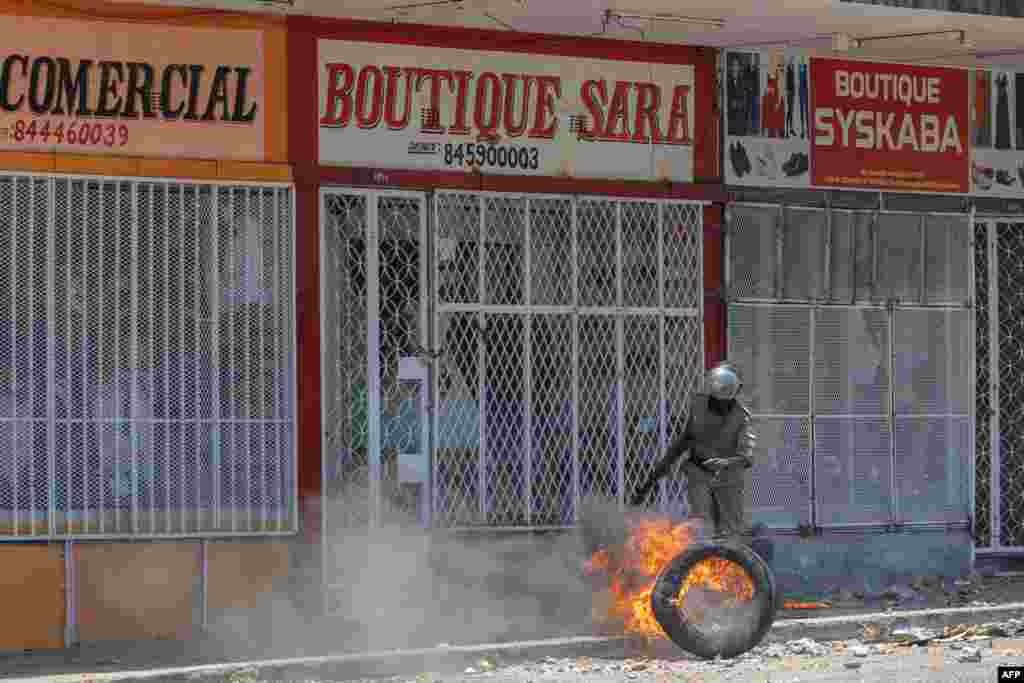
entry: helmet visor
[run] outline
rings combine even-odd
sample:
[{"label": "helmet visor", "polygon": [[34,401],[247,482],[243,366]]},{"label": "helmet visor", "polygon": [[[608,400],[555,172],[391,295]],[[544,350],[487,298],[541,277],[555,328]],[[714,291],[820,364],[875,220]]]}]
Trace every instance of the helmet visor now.
[{"label": "helmet visor", "polygon": [[740,387],[740,381],[736,372],[728,367],[717,367],[709,371],[706,378],[706,391],[709,395],[718,400],[731,400],[738,394]]}]

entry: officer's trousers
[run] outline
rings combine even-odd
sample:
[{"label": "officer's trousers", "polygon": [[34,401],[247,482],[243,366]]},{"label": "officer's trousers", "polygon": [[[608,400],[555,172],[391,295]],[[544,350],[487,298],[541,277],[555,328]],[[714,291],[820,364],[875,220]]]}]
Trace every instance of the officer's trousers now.
[{"label": "officer's trousers", "polygon": [[746,512],[746,478],[743,471],[724,473],[716,483],[712,475],[688,462],[685,471],[688,481],[688,500],[691,517],[701,519],[707,526],[707,531],[716,538],[749,545],[751,541],[750,531]]}]

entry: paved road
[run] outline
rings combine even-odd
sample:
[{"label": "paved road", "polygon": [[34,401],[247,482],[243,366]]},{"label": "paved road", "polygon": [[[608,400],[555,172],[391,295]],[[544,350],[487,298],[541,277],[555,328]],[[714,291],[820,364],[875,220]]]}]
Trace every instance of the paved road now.
[{"label": "paved road", "polygon": [[710,683],[730,681],[750,681],[754,683],[882,682],[889,683],[990,683],[997,680],[997,665],[1002,664],[1024,665],[1024,658],[1000,658],[988,653],[981,663],[960,663],[952,659],[949,653],[940,661],[923,651],[915,654],[875,656],[857,660],[861,668],[849,670],[844,664],[854,658],[819,658],[803,657],[763,662],[742,662],[729,667],[700,671],[701,666],[694,662],[649,662],[643,671],[622,670],[622,662],[594,660],[592,672],[580,672],[576,666],[567,667],[551,664],[546,667],[526,665],[480,674],[406,676],[387,679],[387,683],[607,683],[631,681],[638,683]]},{"label": "paved road", "polygon": [[[371,679],[337,677],[314,671],[300,675],[276,675],[255,671],[213,675],[127,678],[134,681],[188,683],[394,683],[636,683],[722,683],[728,682],[777,683],[875,682],[882,683],[989,683],[997,680],[997,666],[1003,664],[1024,665],[1024,657],[1004,657],[984,649],[981,663],[962,663],[955,661],[955,651],[944,649],[940,658],[920,648],[899,654],[873,654],[863,659],[848,655],[787,657],[782,659],[747,655],[729,664],[698,661],[685,655],[659,659],[627,660],[620,658],[572,658],[518,661],[486,672],[425,674]],[[0,681],[34,683],[98,683],[106,678],[103,674],[90,676],[74,675],[10,678],[0,674]],[[854,670],[845,666],[849,662],[857,662],[860,666]]]}]

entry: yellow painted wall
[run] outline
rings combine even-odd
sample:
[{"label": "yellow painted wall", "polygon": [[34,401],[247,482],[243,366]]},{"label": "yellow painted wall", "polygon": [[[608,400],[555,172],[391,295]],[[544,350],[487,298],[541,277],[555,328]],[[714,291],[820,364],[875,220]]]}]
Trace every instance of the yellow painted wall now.
[{"label": "yellow painted wall", "polygon": [[0,544],[0,601],[6,618],[0,619],[0,651],[58,648],[63,646],[65,614],[64,571],[63,544]]},{"label": "yellow painted wall", "polygon": [[261,596],[266,596],[273,590],[275,581],[288,574],[291,568],[290,550],[286,542],[269,540],[243,540],[239,541],[214,541],[209,544],[208,567],[208,609],[213,610],[237,610],[255,607]]},{"label": "yellow painted wall", "polygon": [[78,566],[78,618],[80,639],[84,642],[182,638],[190,635],[194,627],[194,612],[200,563],[200,546],[199,542],[170,541],[166,542],[109,542],[76,544]]}]

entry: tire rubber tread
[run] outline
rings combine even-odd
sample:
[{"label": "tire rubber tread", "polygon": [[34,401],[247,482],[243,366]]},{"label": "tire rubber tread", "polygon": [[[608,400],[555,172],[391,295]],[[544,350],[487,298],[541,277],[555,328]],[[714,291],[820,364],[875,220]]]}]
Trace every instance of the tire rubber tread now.
[{"label": "tire rubber tread", "polygon": [[[673,559],[659,574],[651,594],[651,607],[656,619],[669,638],[682,649],[703,658],[712,659],[716,657],[733,658],[755,647],[770,629],[781,601],[772,572],[763,559],[751,549],[743,545],[715,542],[702,542],[689,547]],[[727,637],[717,643],[709,641],[701,630],[687,622],[678,608],[672,603],[693,567],[702,561],[714,557],[734,562],[743,568],[753,580],[757,625],[747,638],[745,633]]]}]

